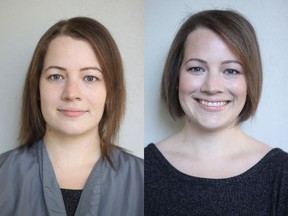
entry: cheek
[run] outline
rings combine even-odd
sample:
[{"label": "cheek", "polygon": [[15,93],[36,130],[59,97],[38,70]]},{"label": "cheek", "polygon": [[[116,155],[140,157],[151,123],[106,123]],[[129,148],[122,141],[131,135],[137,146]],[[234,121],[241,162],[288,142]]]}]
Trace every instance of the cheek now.
[{"label": "cheek", "polygon": [[233,95],[234,95],[238,98],[241,99],[245,99],[246,101],[247,91],[247,84],[245,80],[241,80],[238,82],[232,83],[229,88]]},{"label": "cheek", "polygon": [[57,101],[59,101],[60,94],[58,89],[54,87],[54,88],[49,87],[49,85],[44,85],[46,84],[40,82],[39,90],[40,92],[40,97],[41,111],[44,116],[46,114],[44,113],[50,112],[48,111],[54,108],[57,104]]},{"label": "cheek", "polygon": [[41,86],[43,87],[40,87],[40,98],[41,104],[46,103],[47,105],[52,102],[56,100],[55,99],[59,97],[59,94],[55,88],[53,89],[45,88],[45,86]]},{"label": "cheek", "polygon": [[48,94],[46,87],[45,89],[45,85],[43,85],[43,82],[42,84],[40,80],[39,90],[40,96],[41,112],[43,113],[44,110],[45,112],[46,104],[48,104],[47,97],[47,92]]},{"label": "cheek", "polygon": [[202,81],[201,80],[191,76],[192,75],[187,74],[183,74],[185,75],[180,76],[179,81],[179,93],[189,94],[198,90],[199,89],[200,89]]},{"label": "cheek", "polygon": [[51,99],[49,94],[47,93],[41,94],[42,96],[40,98],[40,102],[41,112],[46,122],[47,120],[47,116],[50,116],[52,112],[50,112],[54,109],[52,108],[55,107],[55,103]]},{"label": "cheek", "polygon": [[96,89],[98,90],[93,90],[93,92],[89,92],[86,97],[89,101],[92,105],[97,107],[102,106],[104,107],[105,106],[106,98],[106,90],[104,89]]}]

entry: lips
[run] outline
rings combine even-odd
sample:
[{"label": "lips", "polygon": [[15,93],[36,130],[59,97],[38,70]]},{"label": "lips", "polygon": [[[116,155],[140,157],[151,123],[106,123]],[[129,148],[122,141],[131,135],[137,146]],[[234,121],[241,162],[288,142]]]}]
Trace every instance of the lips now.
[{"label": "lips", "polygon": [[86,110],[78,109],[58,109],[58,111],[66,116],[71,117],[77,117],[82,115],[87,112]]}]

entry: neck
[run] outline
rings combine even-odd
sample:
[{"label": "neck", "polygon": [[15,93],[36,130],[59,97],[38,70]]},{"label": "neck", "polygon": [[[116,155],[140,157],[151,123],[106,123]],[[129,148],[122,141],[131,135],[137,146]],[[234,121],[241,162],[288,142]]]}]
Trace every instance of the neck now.
[{"label": "neck", "polygon": [[[235,125],[231,127],[228,127],[217,130],[206,130],[199,127],[187,121],[183,129],[179,135],[181,138],[181,145],[184,147],[182,148],[187,150],[192,154],[197,157],[222,157],[238,151],[239,149],[243,147],[244,140],[246,136],[241,130],[239,125]],[[237,139],[234,138],[237,137]]]},{"label": "neck", "polygon": [[96,161],[101,155],[101,151],[100,138],[98,133],[91,133],[87,135],[75,136],[69,136],[58,135],[57,133],[51,132],[47,130],[43,140],[49,156],[52,163],[55,162],[60,163],[64,162],[65,163],[69,161],[69,163],[82,163],[91,159],[93,163],[95,159]]}]

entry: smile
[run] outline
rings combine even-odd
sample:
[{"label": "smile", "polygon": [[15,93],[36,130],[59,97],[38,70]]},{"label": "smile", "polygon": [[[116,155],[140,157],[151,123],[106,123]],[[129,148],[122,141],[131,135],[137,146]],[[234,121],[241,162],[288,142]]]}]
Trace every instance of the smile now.
[{"label": "smile", "polygon": [[200,99],[196,99],[197,102],[204,106],[211,107],[222,107],[228,104],[230,101],[209,101]]}]

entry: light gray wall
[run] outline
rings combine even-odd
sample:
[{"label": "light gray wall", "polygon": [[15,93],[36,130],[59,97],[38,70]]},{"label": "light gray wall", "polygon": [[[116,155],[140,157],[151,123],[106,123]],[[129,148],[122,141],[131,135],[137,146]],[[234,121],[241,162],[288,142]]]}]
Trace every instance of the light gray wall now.
[{"label": "light gray wall", "polygon": [[1,0],[0,5],[0,65],[1,69],[0,86],[0,135],[1,139],[0,146],[0,153],[13,148],[18,145],[17,139],[21,97],[24,80],[25,75],[35,47],[40,38],[46,30],[60,19],[69,18],[75,16],[88,16],[94,18],[104,24],[112,34],[121,52],[124,63],[127,88],[127,106],[126,115],[121,130],[119,142],[120,146],[129,149],[138,156],[143,157],[144,123],[144,86],[143,75],[144,71],[143,48],[143,20],[143,0],[52,0]]},{"label": "light gray wall", "polygon": [[273,147],[280,147],[288,152],[288,99],[287,95],[288,73],[287,69],[288,57],[287,51],[288,49],[288,1],[284,0],[278,0],[274,1],[268,0],[204,0],[145,0],[144,13],[144,39],[145,55],[144,59],[145,69],[145,95],[144,99],[145,103],[145,116],[144,139],[146,145],[152,142],[156,142],[178,131],[182,126],[182,122],[174,122],[167,113],[166,109],[161,106],[159,97],[161,75],[164,63],[168,50],[175,35],[179,27],[188,15],[204,9],[232,9],[237,10],[243,14],[253,25],[257,32],[262,55],[264,74],[264,80],[263,93],[256,117],[251,121],[247,121],[243,126],[243,130],[250,135]]}]

